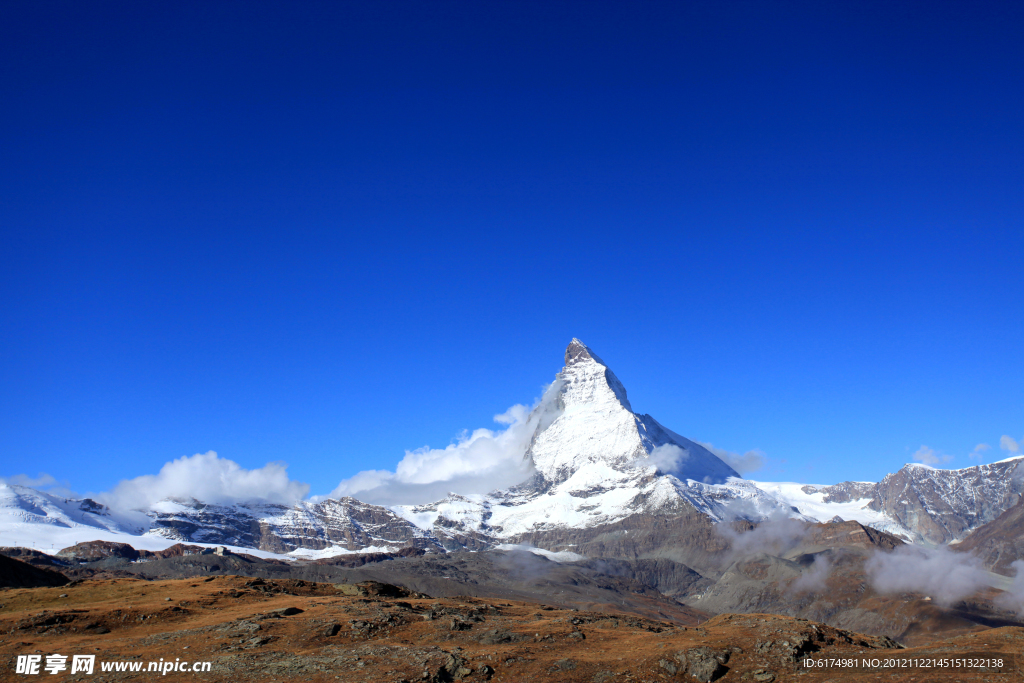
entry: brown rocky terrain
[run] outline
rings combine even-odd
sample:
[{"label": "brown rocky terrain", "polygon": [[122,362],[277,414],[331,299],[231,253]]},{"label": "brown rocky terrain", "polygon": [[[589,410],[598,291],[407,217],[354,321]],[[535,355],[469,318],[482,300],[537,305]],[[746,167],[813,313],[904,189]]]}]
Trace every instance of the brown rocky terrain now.
[{"label": "brown rocky terrain", "polygon": [[[611,608],[653,618],[668,618],[686,621],[709,616],[660,593],[657,589],[625,575],[604,573],[599,566],[559,564],[528,552],[457,553],[419,556],[413,548],[409,552],[362,557],[353,555],[310,562],[287,563],[279,560],[267,560],[244,554],[207,552],[181,553],[172,547],[163,556],[136,561],[110,557],[82,564],[54,567],[71,579],[139,578],[153,580],[231,575],[280,580],[289,579],[334,583],[372,580],[403,585],[412,590],[439,596],[462,595],[541,602],[570,608],[591,609]],[[4,553],[16,554],[22,549],[4,549]]]},{"label": "brown rocky terrain", "polygon": [[950,547],[956,551],[975,553],[993,571],[1009,575],[1015,574],[1010,565],[1015,561],[1024,559],[1024,497],[1012,507],[1006,510],[994,520],[976,529],[961,542]]},{"label": "brown rocky terrain", "polygon": [[1024,626],[1022,616],[1000,606],[999,592],[987,587],[966,599],[943,605],[938,604],[928,595],[910,592],[886,593],[876,590],[867,575],[865,565],[874,554],[890,552],[904,543],[888,534],[849,521],[810,525],[794,539],[791,546],[772,552],[755,552],[737,557],[716,582],[702,593],[684,600],[686,604],[712,613],[733,612],[768,612],[824,622],[833,626],[892,638],[906,645],[922,645],[954,636],[985,633],[993,627]]},{"label": "brown rocky terrain", "polygon": [[[1024,646],[1024,628],[1005,627],[935,643],[925,648],[902,649],[889,638],[868,636],[801,619],[762,614],[726,614],[696,623],[696,619],[645,619],[613,610],[574,610],[518,600],[496,600],[465,596],[435,598],[384,584],[331,584],[294,580],[266,580],[230,575],[162,581],[134,579],[86,580],[58,588],[10,589],[0,592],[0,660],[4,681],[24,678],[13,674],[17,654],[95,654],[98,662],[94,676],[60,674],[60,680],[141,681],[149,661],[210,661],[208,673],[169,673],[164,680],[357,682],[443,681],[550,682],[681,681],[915,681],[1020,680],[1014,657]],[[916,669],[832,670],[806,669],[803,657],[852,659],[909,659],[932,655],[961,656],[970,653],[992,653],[1004,658],[1003,669],[971,672]],[[142,663],[143,673],[100,672],[102,662]]]}]

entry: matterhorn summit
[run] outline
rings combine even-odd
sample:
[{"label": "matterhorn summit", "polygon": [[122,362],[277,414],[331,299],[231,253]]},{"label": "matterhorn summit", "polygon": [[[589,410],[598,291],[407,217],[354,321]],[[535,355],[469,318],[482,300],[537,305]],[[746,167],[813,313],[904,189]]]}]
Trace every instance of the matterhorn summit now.
[{"label": "matterhorn summit", "polygon": [[783,506],[740,478],[736,471],[704,447],[663,427],[652,416],[633,413],[624,386],[595,352],[575,337],[566,349],[565,364],[527,421],[534,429],[523,456],[533,468],[533,477],[518,485],[482,496],[453,496],[429,505],[392,507],[393,511],[437,535],[488,543],[522,538],[536,532],[570,528],[581,529],[614,523],[634,515],[697,511],[718,520],[727,515],[724,506],[737,499],[746,499],[745,507],[757,514],[768,514]]},{"label": "matterhorn summit", "polygon": [[[559,484],[570,479],[584,468],[601,467],[620,472],[636,468],[655,467],[664,473],[709,484],[720,484],[740,475],[706,448],[666,429],[649,415],[637,415],[632,410],[622,383],[599,357],[579,339],[574,338],[566,349],[565,366],[556,377],[557,396],[553,397],[558,414],[554,420],[541,421],[527,452],[542,482],[547,485]],[[542,403],[536,410],[550,411],[552,406]]]}]

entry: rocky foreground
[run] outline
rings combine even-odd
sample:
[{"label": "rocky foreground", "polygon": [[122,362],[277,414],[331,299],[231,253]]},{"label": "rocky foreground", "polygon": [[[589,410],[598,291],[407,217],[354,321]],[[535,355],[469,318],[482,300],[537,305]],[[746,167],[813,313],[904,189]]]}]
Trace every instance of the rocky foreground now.
[{"label": "rocky foreground", "polygon": [[[890,638],[868,636],[801,619],[762,614],[720,615],[703,622],[659,621],[624,614],[567,609],[520,601],[459,597],[438,599],[382,583],[339,584],[226,576],[161,581],[128,578],[76,581],[65,586],[0,590],[0,680],[33,680],[14,673],[18,655],[50,655],[96,654],[95,674],[61,672],[51,680],[114,681],[150,679],[146,664],[161,660],[210,661],[208,673],[168,673],[163,680],[240,681],[364,681],[368,683],[410,681],[580,682],[645,681],[912,681],[1020,680],[1014,656],[1024,648],[1024,628],[1003,627],[906,650]],[[809,670],[802,664],[805,656],[878,659],[963,656],[970,653],[996,653],[1007,662],[997,670]],[[100,662],[142,662],[143,673],[100,672]]]}]

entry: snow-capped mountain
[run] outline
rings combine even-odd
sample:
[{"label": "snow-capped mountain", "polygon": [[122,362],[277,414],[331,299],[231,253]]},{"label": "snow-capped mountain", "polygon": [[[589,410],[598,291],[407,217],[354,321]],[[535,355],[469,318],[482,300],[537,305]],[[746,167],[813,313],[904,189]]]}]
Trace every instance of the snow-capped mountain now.
[{"label": "snow-capped mountain", "polygon": [[113,516],[107,507],[91,499],[70,499],[43,492],[24,486],[12,484],[0,484],[0,529],[7,531],[23,525],[28,528],[36,526],[47,526],[65,529],[79,528],[130,533],[139,530]]},{"label": "snow-capped mountain", "polygon": [[941,545],[962,540],[973,530],[992,521],[1019,501],[1024,490],[1024,457],[1019,456],[994,463],[953,470],[943,470],[916,463],[908,464],[877,482],[848,482],[827,486],[757,482],[759,488],[794,507],[802,515],[817,521],[825,521],[834,515],[861,523],[908,540],[929,545]]},{"label": "snow-capped mountain", "polygon": [[[574,338],[565,352],[565,366],[555,379],[558,392],[550,419],[541,421],[525,456],[531,460],[537,472],[536,483],[543,487],[561,484],[572,478],[595,469],[625,472],[647,467],[652,453],[659,448],[679,448],[671,473],[682,479],[720,485],[731,477],[739,477],[738,473],[705,448],[666,429],[650,416],[633,414],[623,385],[603,361],[579,340]],[[551,410],[543,404],[536,410]]]},{"label": "snow-capped mountain", "polygon": [[253,548],[275,553],[310,551],[321,553],[395,549],[410,545],[430,550],[480,549],[537,538],[562,530],[598,530],[636,516],[702,515],[714,522],[740,517],[754,521],[781,514],[810,521],[851,520],[911,540],[940,544],[958,540],[1015,504],[1024,488],[1024,478],[1016,475],[1021,458],[959,470],[940,470],[911,464],[878,482],[846,482],[829,486],[744,481],[734,469],[704,447],[664,427],[651,416],[633,413],[623,385],[605,363],[579,339],[573,339],[566,350],[564,367],[527,421],[529,431],[522,456],[534,474],[518,485],[484,495],[453,495],[429,505],[398,505],[388,508],[346,498],[315,503],[210,505],[198,500],[165,500],[142,512],[149,526],[141,529],[120,519],[92,500],[70,501],[19,486],[0,486],[0,545],[13,545],[36,529],[62,529],[58,537],[76,542],[108,537],[96,534],[146,534],[148,538]]},{"label": "snow-capped mountain", "polygon": [[767,514],[783,505],[739,477],[737,472],[704,447],[669,430],[650,416],[633,413],[623,385],[605,363],[579,339],[573,339],[565,352],[565,362],[545,400],[539,404],[528,422],[536,427],[524,455],[536,471],[530,479],[516,487],[482,496],[452,496],[430,505],[393,507],[394,511],[419,526],[501,541],[513,541],[526,534],[558,528],[587,528],[614,523],[635,514],[665,514],[694,508],[719,520],[729,515],[728,503],[744,498],[747,509]]},{"label": "snow-capped mountain", "polygon": [[300,548],[319,550],[332,547],[352,551],[368,549],[384,551],[409,546],[438,550],[443,549],[432,536],[389,510],[350,498],[330,499],[317,503],[301,502],[293,506],[268,504],[209,505],[195,499],[162,501],[147,512],[152,519],[150,532],[176,541],[257,548],[274,553],[288,553]]}]

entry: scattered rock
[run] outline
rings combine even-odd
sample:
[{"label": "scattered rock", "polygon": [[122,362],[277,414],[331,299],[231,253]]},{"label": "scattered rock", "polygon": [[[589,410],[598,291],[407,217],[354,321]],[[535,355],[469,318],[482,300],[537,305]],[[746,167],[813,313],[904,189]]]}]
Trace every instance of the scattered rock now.
[{"label": "scattered rock", "polygon": [[375,581],[366,581],[353,584],[347,583],[334,584],[335,589],[344,595],[359,596],[368,597],[368,596],[391,597],[408,597],[421,598],[428,597],[421,594],[412,592],[404,588],[390,584],[383,583]]},{"label": "scattered rock", "polygon": [[527,635],[511,631],[498,629],[482,632],[476,639],[480,643],[486,645],[491,645],[522,642],[530,638]]},{"label": "scattered rock", "polygon": [[[729,659],[729,652],[717,652],[706,646],[689,649],[685,654],[685,660],[688,664],[687,669],[688,674],[702,683],[709,683],[720,678],[726,673],[727,669],[724,665]],[[678,652],[676,660],[679,661]]]},{"label": "scattered rock", "polygon": [[558,671],[569,671],[577,668],[577,663],[573,659],[565,658],[556,661],[549,671],[553,672]]}]

